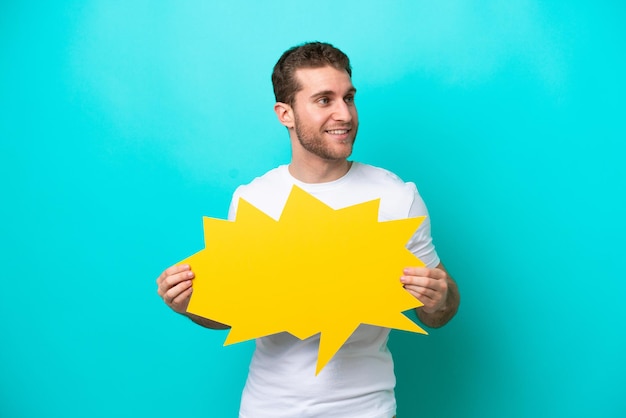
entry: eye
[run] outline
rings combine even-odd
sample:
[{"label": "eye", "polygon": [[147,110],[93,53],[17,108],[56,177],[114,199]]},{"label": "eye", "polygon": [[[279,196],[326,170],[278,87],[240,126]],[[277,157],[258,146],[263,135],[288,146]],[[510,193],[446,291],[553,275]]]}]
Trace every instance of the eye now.
[{"label": "eye", "polygon": [[326,105],[330,103],[330,100],[326,97],[322,97],[318,99],[318,103],[322,105]]},{"label": "eye", "polygon": [[348,96],[347,95],[344,99],[344,101],[349,104],[350,104],[354,103],[355,97],[352,95]]}]

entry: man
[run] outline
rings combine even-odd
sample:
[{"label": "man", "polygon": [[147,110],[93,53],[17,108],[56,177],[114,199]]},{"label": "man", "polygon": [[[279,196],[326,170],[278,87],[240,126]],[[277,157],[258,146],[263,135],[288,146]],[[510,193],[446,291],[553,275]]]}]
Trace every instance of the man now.
[{"label": "man", "polygon": [[[388,171],[349,160],[358,129],[358,117],[354,99],[356,92],[351,80],[351,69],[348,57],[330,44],[314,42],[292,48],[285,52],[275,66],[272,77],[276,102],[274,109],[280,123],[288,129],[292,150],[292,163],[274,169],[235,191],[228,218],[234,219],[239,198],[243,198],[273,218],[278,219],[293,184],[297,185],[328,205],[336,209],[380,198],[379,221],[426,215],[427,210],[413,183],[405,183]],[[240,418],[325,417],[391,418],[396,410],[394,394],[395,380],[392,359],[386,344],[390,329],[361,325],[317,377],[315,373],[319,335],[301,341],[286,332],[258,339],[242,397]],[[425,219],[406,246],[428,266],[421,268],[407,266],[398,276],[406,290],[425,305],[417,310],[418,318],[429,327],[441,327],[453,317],[459,305],[459,294],[455,283],[441,263],[432,243],[429,218]],[[170,308],[209,328],[225,328],[229,326],[185,313],[192,291],[193,272],[189,266],[173,266],[164,271],[157,280],[159,294]],[[358,277],[350,279],[358,286]]]}]

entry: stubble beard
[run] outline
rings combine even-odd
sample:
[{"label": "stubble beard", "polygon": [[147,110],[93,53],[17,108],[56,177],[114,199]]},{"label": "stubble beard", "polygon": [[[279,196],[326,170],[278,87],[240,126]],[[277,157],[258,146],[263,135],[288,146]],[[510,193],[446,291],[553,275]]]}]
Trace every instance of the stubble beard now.
[{"label": "stubble beard", "polygon": [[307,151],[323,159],[333,161],[346,159],[351,155],[354,143],[356,139],[357,127],[353,126],[350,127],[352,135],[343,142],[346,146],[345,148],[335,149],[329,144],[324,141],[323,132],[316,132],[312,129],[303,125],[295,113],[295,130],[297,138],[303,148]]}]

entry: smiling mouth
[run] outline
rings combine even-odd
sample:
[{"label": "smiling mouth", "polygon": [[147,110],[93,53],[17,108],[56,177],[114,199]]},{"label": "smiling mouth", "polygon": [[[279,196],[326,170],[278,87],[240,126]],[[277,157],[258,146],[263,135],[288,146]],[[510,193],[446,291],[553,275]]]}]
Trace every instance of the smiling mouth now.
[{"label": "smiling mouth", "polygon": [[327,130],[326,132],[332,135],[344,135],[351,131],[349,130],[351,129],[336,129],[332,130]]}]

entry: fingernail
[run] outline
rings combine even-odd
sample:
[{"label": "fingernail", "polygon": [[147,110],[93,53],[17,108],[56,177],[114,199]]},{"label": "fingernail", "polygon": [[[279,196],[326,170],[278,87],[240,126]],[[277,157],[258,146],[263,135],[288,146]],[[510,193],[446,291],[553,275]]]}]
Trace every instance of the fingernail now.
[{"label": "fingernail", "polygon": [[192,278],[194,274],[192,271],[188,271],[190,272],[187,272],[187,276],[190,278]]},{"label": "fingernail", "polygon": [[403,275],[400,279],[400,281],[404,283],[405,281],[406,283],[406,277],[404,276]]}]

